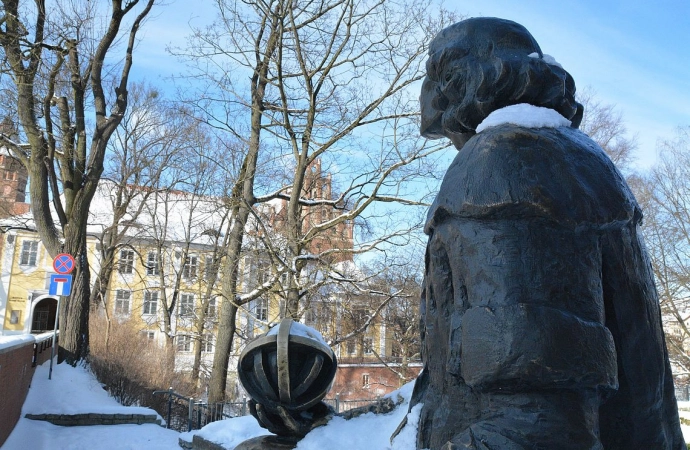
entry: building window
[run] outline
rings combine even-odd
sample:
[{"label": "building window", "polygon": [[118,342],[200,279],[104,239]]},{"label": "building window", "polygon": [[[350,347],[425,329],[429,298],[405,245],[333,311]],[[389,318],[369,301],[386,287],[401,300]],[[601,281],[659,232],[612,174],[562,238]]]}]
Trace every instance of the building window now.
[{"label": "building window", "polygon": [[266,322],[268,319],[268,304],[267,300],[263,298],[256,299],[256,316],[257,320]]},{"label": "building window", "polygon": [[246,280],[246,287],[247,291],[254,289],[270,281],[272,277],[271,263],[267,256],[261,255],[252,255],[245,260],[245,266],[247,279]]},{"label": "building window", "polygon": [[206,334],[201,342],[201,351],[207,353],[212,353],[213,351],[213,340],[214,338],[212,334]]},{"label": "building window", "polygon": [[157,308],[159,292],[157,291],[147,291],[144,293],[143,314],[146,315],[155,315],[157,311]]},{"label": "building window", "polygon": [[33,317],[32,332],[33,330],[40,331],[44,331],[48,329],[49,314],[50,314],[48,309],[43,309],[39,307],[36,307]]},{"label": "building window", "polygon": [[208,317],[215,317],[217,312],[217,298],[214,296],[209,299],[205,310],[205,315]]},{"label": "building window", "polygon": [[192,351],[192,340],[190,335],[179,335],[181,336],[177,336],[177,351],[182,352],[188,352]]},{"label": "building window", "polygon": [[148,343],[154,342],[155,338],[155,333],[154,331],[144,330],[145,331],[141,331],[143,337],[146,341]]},{"label": "building window", "polygon": [[317,316],[313,306],[312,304],[312,307],[306,310],[304,316],[304,320],[306,325],[313,326],[315,325]]},{"label": "building window", "polygon": [[185,258],[185,262],[183,266],[183,270],[182,274],[183,278],[188,279],[192,279],[197,276],[198,262],[197,256],[188,256]]},{"label": "building window", "polygon": [[355,355],[356,353],[356,344],[354,340],[352,339],[347,341],[346,340],[347,352],[349,355]]},{"label": "building window", "polygon": [[365,337],[363,340],[363,348],[364,354],[369,355],[373,354],[373,338],[369,337]]},{"label": "building window", "polygon": [[193,316],[194,310],[194,294],[180,294],[180,302],[179,313],[180,317],[189,317]]},{"label": "building window", "polygon": [[364,374],[362,374],[362,386],[365,387],[369,387],[370,381],[370,375],[366,373]]},{"label": "building window", "polygon": [[150,276],[156,276],[160,274],[160,267],[159,256],[157,252],[149,252],[147,256],[147,269],[146,273]]},{"label": "building window", "polygon": [[134,258],[134,250],[120,250],[120,256],[118,269],[120,274],[130,274],[133,272]]},{"label": "building window", "polygon": [[117,290],[116,293],[115,308],[114,313],[120,315],[128,315],[130,311],[130,305],[131,291],[127,290]]},{"label": "building window", "polygon": [[38,241],[23,241],[22,245],[22,249],[20,259],[20,265],[35,267],[37,263],[38,245]]},{"label": "building window", "polygon": [[214,276],[216,271],[216,267],[214,263],[214,258],[211,256],[206,256],[205,260],[204,275],[205,280],[209,280]]}]

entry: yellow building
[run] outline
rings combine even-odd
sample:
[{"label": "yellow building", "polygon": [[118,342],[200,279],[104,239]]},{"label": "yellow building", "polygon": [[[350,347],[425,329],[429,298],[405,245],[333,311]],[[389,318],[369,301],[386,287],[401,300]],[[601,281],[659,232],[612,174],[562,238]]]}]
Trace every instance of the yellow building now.
[{"label": "yellow building", "polygon": [[[92,310],[113,320],[132,323],[145,337],[161,345],[174,345],[176,349],[176,369],[189,370],[193,364],[195,343],[199,343],[202,355],[202,369],[211,367],[218,313],[220,306],[219,287],[222,276],[222,255],[228,223],[228,214],[219,199],[177,191],[152,192],[136,188],[130,209],[140,211],[125,218],[113,229],[113,204],[116,187],[103,181],[93,201],[88,224],[88,247],[92,282],[107,272],[101,273],[112,233],[120,234],[113,251],[113,264],[105,297],[92,306]],[[58,298],[48,294],[50,277],[55,273],[51,257],[43,246],[34,228],[31,212],[0,220],[1,233],[0,248],[0,335],[40,332],[54,329]],[[247,338],[262,332],[280,319],[279,301],[268,294],[252,302],[239,315],[239,328]],[[241,262],[241,288],[250,289],[263,282],[271,270],[261,264],[256,252],[248,252]]]},{"label": "yellow building", "polygon": [[[103,298],[97,299],[91,308],[95,313],[120,322],[129,321],[144,336],[161,346],[175,345],[177,370],[190,370],[195,359],[195,344],[201,353],[201,374],[211,367],[220,301],[219,292],[223,265],[222,254],[228,227],[228,210],[220,199],[171,190],[153,191],[135,187],[126,187],[133,198],[127,211],[136,211],[113,224],[117,186],[103,180],[92,203],[88,229],[88,247],[92,283],[100,276],[107,276],[110,282]],[[54,273],[51,256],[47,253],[34,229],[31,212],[0,219],[0,334],[19,334],[52,330],[55,323],[58,297],[47,294],[50,277]],[[336,287],[325,289],[325,284],[304,299],[304,321],[322,331],[326,340],[334,341],[356,329],[362,323],[352,315],[354,302]],[[283,307],[279,287],[287,281],[284,277],[275,283],[274,289],[247,304],[238,314],[239,342],[232,347],[239,353],[243,346],[242,338],[249,339],[279,323]],[[376,320],[364,331],[334,347],[340,359],[373,359],[390,356],[390,344],[385,327]],[[240,291],[246,293],[275,276],[267,255],[261,251],[258,237],[250,230],[257,225],[250,223],[245,244],[248,248],[240,266]],[[314,242],[312,251],[317,252],[324,246],[352,248],[352,224],[348,223],[327,239]],[[282,199],[264,205],[266,222],[279,230],[284,207]],[[323,177],[319,167],[312,174],[326,183],[314,183],[313,193],[317,196],[330,195],[330,178]],[[338,272],[356,271],[351,257],[346,253],[330,263],[338,267]],[[104,270],[110,249],[113,263],[111,272]],[[325,220],[327,214],[320,212],[316,215]],[[26,177],[1,177],[6,179]]]}]

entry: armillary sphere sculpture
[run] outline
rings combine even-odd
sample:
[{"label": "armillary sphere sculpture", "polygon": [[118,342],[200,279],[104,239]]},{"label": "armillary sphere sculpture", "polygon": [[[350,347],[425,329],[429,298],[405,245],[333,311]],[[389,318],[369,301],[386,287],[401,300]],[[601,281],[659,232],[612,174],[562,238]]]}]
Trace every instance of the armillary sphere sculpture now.
[{"label": "armillary sphere sculpture", "polygon": [[262,426],[279,436],[255,438],[240,445],[237,449],[292,448],[296,442],[312,429],[327,422],[332,413],[331,409],[321,401],[330,389],[337,369],[337,360],[333,351],[323,340],[317,331],[287,317],[276,327],[248,344],[239,358],[238,371],[240,381],[250,397],[250,411]]}]

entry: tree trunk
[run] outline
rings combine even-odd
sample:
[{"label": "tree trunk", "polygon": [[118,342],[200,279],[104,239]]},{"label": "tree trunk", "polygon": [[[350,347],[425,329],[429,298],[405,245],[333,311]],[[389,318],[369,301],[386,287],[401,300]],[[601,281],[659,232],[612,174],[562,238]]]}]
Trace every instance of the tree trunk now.
[{"label": "tree trunk", "polygon": [[218,328],[218,333],[212,371],[212,375],[209,381],[209,386],[208,403],[214,403],[224,401],[227,382],[227,377],[229,361],[229,356],[231,352],[233,339],[236,329],[236,321],[238,308],[234,302],[225,300],[221,308],[221,322],[229,325]]},{"label": "tree trunk", "polygon": [[202,351],[201,352],[204,335],[205,326],[204,328],[205,315],[202,304],[202,309],[197,319],[196,325],[195,327],[197,331],[198,338],[194,342],[194,359],[191,376],[192,382],[198,385]]},{"label": "tree trunk", "polygon": [[88,337],[89,302],[90,296],[90,274],[86,250],[86,234],[74,233],[79,235],[65,242],[65,252],[75,256],[76,267],[73,273],[72,290],[71,295],[62,301],[59,313],[59,326],[60,334],[59,339],[60,345],[58,355],[58,363],[65,362],[73,366],[88,355],[89,342]]}]

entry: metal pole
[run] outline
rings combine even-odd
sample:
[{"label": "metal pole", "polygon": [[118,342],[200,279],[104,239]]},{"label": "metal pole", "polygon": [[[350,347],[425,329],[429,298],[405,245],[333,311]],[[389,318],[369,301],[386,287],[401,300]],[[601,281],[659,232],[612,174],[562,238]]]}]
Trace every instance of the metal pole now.
[{"label": "metal pole", "polygon": [[188,431],[191,431],[192,429],[193,415],[193,399],[191,396],[189,399],[189,404],[188,423]]},{"label": "metal pole", "polygon": [[241,408],[242,416],[243,416],[247,415],[246,409],[247,405],[247,401],[246,396],[243,396],[242,409]]},{"label": "metal pole", "polygon": [[200,402],[197,406],[197,425],[199,429],[202,428],[202,411],[201,413],[202,408],[202,404]]},{"label": "metal pole", "polygon": [[167,420],[167,427],[169,430],[170,426],[171,417],[172,401],[172,397],[173,389],[171,386],[169,389],[168,403]]},{"label": "metal pole", "polygon": [[340,411],[340,398],[339,394],[336,394],[335,399],[335,409],[336,413],[339,413]]},{"label": "metal pole", "polygon": [[53,341],[51,349],[51,355],[49,373],[49,380],[52,380],[53,361],[55,354],[57,338],[57,334],[59,315],[61,299],[61,295],[57,297],[57,305],[55,318],[54,323],[54,330]]}]

